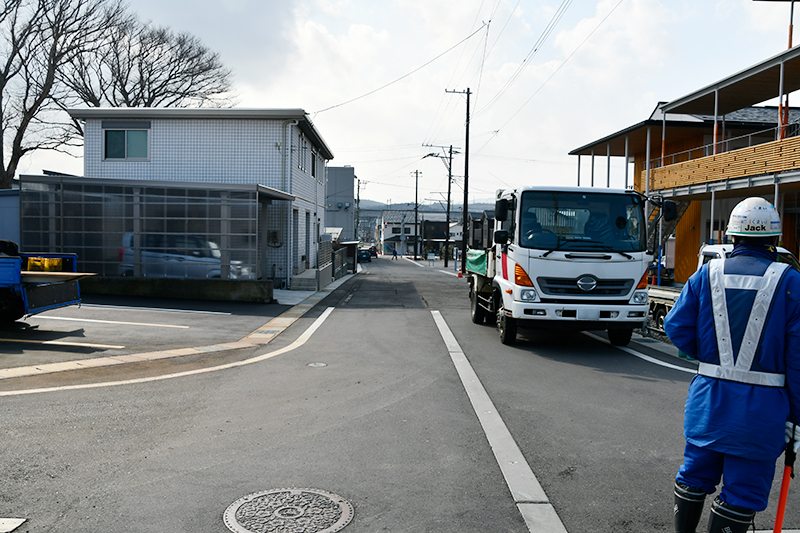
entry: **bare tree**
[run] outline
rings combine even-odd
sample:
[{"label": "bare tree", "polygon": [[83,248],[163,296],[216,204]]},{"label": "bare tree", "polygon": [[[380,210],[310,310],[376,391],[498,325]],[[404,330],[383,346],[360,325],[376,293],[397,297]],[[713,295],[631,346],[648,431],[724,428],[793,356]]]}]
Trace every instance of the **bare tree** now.
[{"label": "bare tree", "polygon": [[21,159],[32,151],[40,149],[62,149],[70,144],[72,137],[64,118],[58,119],[58,100],[68,89],[59,83],[59,73],[77,57],[93,49],[100,40],[106,28],[116,25],[124,11],[118,0],[4,0],[0,12],[0,131],[2,138],[0,145],[0,158],[2,165],[0,172],[0,189],[9,189]]},{"label": "bare tree", "polygon": [[[106,106],[117,107],[219,107],[231,104],[231,72],[223,66],[218,54],[212,52],[196,38],[186,33],[174,33],[167,29],[152,26],[131,17],[109,29],[101,46],[91,53],[75,56],[69,66],[61,74],[64,85],[69,87],[81,104],[96,107]],[[74,127],[81,133],[81,125],[77,122]]]}]

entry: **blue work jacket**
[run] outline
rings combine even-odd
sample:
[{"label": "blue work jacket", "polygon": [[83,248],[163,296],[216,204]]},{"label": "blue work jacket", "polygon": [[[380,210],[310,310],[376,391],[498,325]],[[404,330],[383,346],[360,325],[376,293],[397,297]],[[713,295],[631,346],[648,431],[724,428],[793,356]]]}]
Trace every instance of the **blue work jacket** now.
[{"label": "blue work jacket", "polygon": [[[788,268],[777,285],[750,371],[786,375],[786,384],[782,387],[770,387],[699,375],[695,376],[690,385],[685,408],[684,429],[686,440],[694,445],[746,458],[776,459],[784,449],[785,421],[800,422],[800,273]],[[664,328],[671,341],[684,353],[705,363],[720,364],[709,284],[708,264],[700,268],[686,283],[675,305],[666,317]],[[738,356],[756,294],[754,290],[725,288],[725,293],[734,359]],[[723,262],[724,275],[763,276],[772,263],[774,255],[756,247],[737,246],[729,259]]]}]

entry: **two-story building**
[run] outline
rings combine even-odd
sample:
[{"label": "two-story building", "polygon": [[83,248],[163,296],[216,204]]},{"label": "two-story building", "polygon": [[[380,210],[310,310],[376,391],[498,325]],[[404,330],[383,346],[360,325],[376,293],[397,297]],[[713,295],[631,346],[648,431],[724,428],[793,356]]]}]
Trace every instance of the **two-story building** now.
[{"label": "two-story building", "polygon": [[[796,254],[800,248],[797,214],[800,210],[800,109],[788,107],[788,95],[800,89],[800,47],[795,47],[673,101],[660,103],[652,115],[643,121],[574,150],[569,154],[578,156],[578,185],[587,185],[587,176],[591,186],[608,184],[612,157],[624,157],[625,183],[646,194],[655,194],[676,200],[679,206],[679,218],[675,223],[649,227],[654,249],[675,234],[675,280],[684,283],[696,269],[698,252],[701,244],[725,242],[725,231],[730,212],[739,201],[750,196],[762,196],[777,206],[783,222],[782,245]],[[590,156],[590,171],[581,173],[581,159]],[[596,157],[607,158],[607,164],[594,165]],[[779,105],[763,105],[777,100]]]},{"label": "two-story building", "polygon": [[[84,176],[23,176],[21,180],[21,202],[26,213],[22,220],[21,237],[23,248],[77,252],[82,259],[82,267],[105,275],[194,277],[198,271],[202,277],[273,279],[276,287],[291,287],[293,276],[320,267],[318,253],[319,236],[324,233],[327,163],[334,156],[303,109],[234,109],[95,108],[68,110],[72,118],[82,125],[84,134]],[[217,269],[195,268],[200,259],[221,264]]]}]

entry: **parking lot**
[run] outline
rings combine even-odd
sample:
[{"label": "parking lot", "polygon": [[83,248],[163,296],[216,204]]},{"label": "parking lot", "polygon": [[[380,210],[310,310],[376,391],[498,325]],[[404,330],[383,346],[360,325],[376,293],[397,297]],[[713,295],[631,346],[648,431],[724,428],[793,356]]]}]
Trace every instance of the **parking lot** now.
[{"label": "parking lot", "polygon": [[69,379],[70,370],[95,368],[94,375],[83,371],[81,380],[108,378],[111,372],[118,376],[124,369],[108,370],[125,363],[138,362],[136,370],[125,364],[125,376],[157,372],[159,366],[174,371],[178,365],[216,364],[250,354],[258,347],[270,341],[282,328],[274,326],[277,320],[284,329],[289,322],[280,316],[303,314],[305,305],[292,305],[306,297],[307,293],[287,294],[282,299],[285,303],[250,303],[98,296],[85,295],[81,305],[53,310],[0,327],[0,388],[7,390],[22,378],[49,375],[48,381]]}]

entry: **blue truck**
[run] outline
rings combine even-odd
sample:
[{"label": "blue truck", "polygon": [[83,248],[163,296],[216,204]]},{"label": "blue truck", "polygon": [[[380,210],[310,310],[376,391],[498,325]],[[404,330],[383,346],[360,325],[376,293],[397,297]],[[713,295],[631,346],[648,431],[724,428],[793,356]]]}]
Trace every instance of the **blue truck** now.
[{"label": "blue truck", "polygon": [[80,303],[80,290],[78,280],[91,274],[77,272],[77,254],[25,253],[19,253],[16,243],[0,240],[0,324],[13,322],[25,316],[33,315],[51,309]]}]

